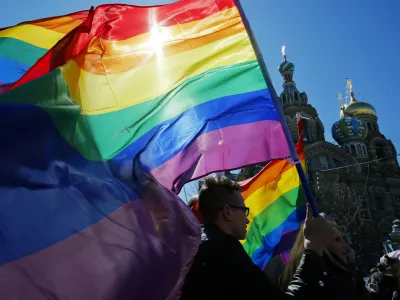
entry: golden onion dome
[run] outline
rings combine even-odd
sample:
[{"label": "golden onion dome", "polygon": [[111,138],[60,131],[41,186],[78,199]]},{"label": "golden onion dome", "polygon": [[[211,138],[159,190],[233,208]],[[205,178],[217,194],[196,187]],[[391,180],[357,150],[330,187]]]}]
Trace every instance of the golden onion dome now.
[{"label": "golden onion dome", "polygon": [[[374,107],[370,104],[365,102],[360,102],[355,99],[354,94],[355,93],[351,93],[351,99],[350,103],[344,106],[344,114],[348,116],[352,117],[360,115],[372,115],[376,116],[376,111]],[[341,115],[343,115],[343,111],[342,110]]]}]

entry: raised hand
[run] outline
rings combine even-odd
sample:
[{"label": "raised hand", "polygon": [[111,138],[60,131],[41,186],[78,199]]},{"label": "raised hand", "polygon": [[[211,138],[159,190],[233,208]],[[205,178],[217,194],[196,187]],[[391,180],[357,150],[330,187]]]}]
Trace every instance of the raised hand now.
[{"label": "raised hand", "polygon": [[332,227],[329,223],[325,218],[321,217],[314,218],[312,209],[310,205],[311,204],[307,204],[307,210],[305,223],[304,230],[304,247],[315,252],[322,257],[323,252],[328,245],[334,240],[334,233]]}]

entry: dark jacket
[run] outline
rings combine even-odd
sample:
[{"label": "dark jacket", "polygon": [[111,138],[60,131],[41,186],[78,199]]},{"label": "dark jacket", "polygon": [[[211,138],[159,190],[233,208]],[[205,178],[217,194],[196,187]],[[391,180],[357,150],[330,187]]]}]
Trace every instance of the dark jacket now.
[{"label": "dark jacket", "polygon": [[305,250],[298,268],[291,283],[288,288],[286,295],[289,299],[313,299],[336,300],[354,300],[361,299],[361,295],[358,295],[354,279],[351,273],[334,265],[328,260],[317,255],[313,252],[309,250]]},{"label": "dark jacket", "polygon": [[393,297],[393,294],[398,291],[399,282],[397,278],[388,274],[380,272],[376,272],[371,275],[371,276],[368,282],[373,284],[377,286],[378,288],[378,293],[371,293],[373,299],[375,300],[398,299],[395,297]]},{"label": "dark jacket", "polygon": [[270,283],[265,273],[258,267],[254,264],[239,241],[235,238],[222,232],[217,226],[213,225],[204,227],[201,244],[185,281],[180,300],[195,300],[216,299],[220,300],[225,299],[231,300],[236,299],[240,300],[251,299],[266,299],[277,300],[284,299],[283,293],[276,287]]},{"label": "dark jacket", "polygon": [[259,267],[254,264],[239,241],[235,238],[222,232],[217,226],[206,226],[202,235],[202,241],[185,281],[180,300],[197,300],[212,299],[243,300],[247,299],[252,300],[262,299],[281,300],[321,299],[328,300],[358,300],[359,298],[357,294],[353,277],[351,273],[332,265],[325,259],[308,250],[304,251],[301,261],[292,281],[284,295],[276,286],[271,283],[266,275]]}]

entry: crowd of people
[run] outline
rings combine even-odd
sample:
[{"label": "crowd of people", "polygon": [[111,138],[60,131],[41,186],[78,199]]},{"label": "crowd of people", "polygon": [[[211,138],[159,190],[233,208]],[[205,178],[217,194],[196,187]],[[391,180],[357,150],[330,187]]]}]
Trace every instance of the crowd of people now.
[{"label": "crowd of people", "polygon": [[269,272],[267,267],[264,271],[254,264],[239,241],[246,237],[246,229],[248,222],[249,209],[245,205],[239,184],[225,177],[218,176],[206,178],[198,196],[188,203],[203,225],[200,246],[185,280],[181,296],[181,300],[212,299],[337,299],[343,300],[372,299],[400,299],[397,295],[399,285],[400,261],[386,256],[383,264],[379,264],[379,269],[365,282],[362,276],[357,276],[355,256],[354,252],[345,240],[335,223],[323,214],[314,219],[312,209],[308,205],[305,222],[301,227],[290,253],[290,260],[280,268],[274,268],[274,272]]}]

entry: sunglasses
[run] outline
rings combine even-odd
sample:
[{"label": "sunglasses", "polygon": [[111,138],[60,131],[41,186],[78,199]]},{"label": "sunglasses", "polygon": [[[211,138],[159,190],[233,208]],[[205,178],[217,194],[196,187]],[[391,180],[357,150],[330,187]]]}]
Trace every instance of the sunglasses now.
[{"label": "sunglasses", "polygon": [[231,205],[227,205],[232,208],[237,209],[244,211],[246,216],[249,216],[250,208],[243,206]]}]

